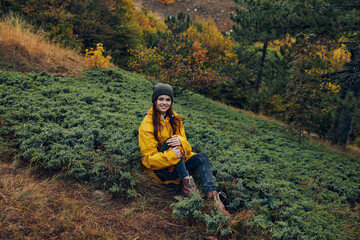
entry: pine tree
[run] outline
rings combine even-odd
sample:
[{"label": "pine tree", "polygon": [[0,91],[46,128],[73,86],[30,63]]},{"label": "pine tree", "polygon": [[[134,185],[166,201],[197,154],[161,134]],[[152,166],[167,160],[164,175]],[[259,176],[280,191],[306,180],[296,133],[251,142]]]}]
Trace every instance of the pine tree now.
[{"label": "pine tree", "polygon": [[350,44],[349,48],[351,53],[351,61],[347,65],[345,70],[341,72],[337,72],[328,76],[329,79],[338,83],[341,87],[338,97],[337,102],[337,106],[332,126],[330,132],[330,139],[333,144],[339,144],[344,146],[347,144],[349,136],[350,135],[353,122],[353,117],[355,113],[360,111],[359,107],[356,103],[360,101],[360,42],[356,43]]},{"label": "pine tree", "polygon": [[[340,86],[340,90],[337,97],[335,114],[329,136],[332,143],[346,146],[353,127],[355,114],[360,110],[356,103],[360,101],[360,14],[360,1],[346,0],[328,0],[324,2],[318,1],[313,1],[318,4],[313,6],[314,11],[319,11],[318,16],[322,21],[312,27],[312,33],[319,38],[331,38],[339,44],[345,44],[347,49],[351,54],[350,62],[345,65],[343,70],[330,73],[324,74],[323,78],[328,81],[333,82]],[[322,24],[324,22],[327,24]]]},{"label": "pine tree", "polygon": [[168,16],[165,20],[165,22],[168,27],[172,32],[174,34],[179,34],[186,31],[190,26],[191,22],[190,20],[190,16],[185,14],[181,11],[180,11],[176,17],[172,16]]},{"label": "pine tree", "polygon": [[[259,92],[263,76],[264,66],[268,49],[269,42],[278,39],[282,39],[288,34],[292,34],[296,32],[296,28],[293,27],[299,22],[300,14],[297,10],[296,4],[293,4],[292,1],[281,0],[277,1],[265,0],[234,0],[239,5],[236,10],[236,16],[231,16],[232,20],[237,24],[233,26],[233,35],[238,42],[248,44],[253,44],[259,42],[263,44],[261,51],[261,56],[259,60],[255,83],[254,86],[255,93]],[[252,109],[255,113],[259,113],[259,103],[257,99]]]}]

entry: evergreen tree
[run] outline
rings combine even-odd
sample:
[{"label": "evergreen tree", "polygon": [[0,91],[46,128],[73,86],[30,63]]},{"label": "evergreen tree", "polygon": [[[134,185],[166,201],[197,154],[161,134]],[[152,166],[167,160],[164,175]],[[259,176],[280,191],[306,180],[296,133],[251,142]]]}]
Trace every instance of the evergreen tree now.
[{"label": "evergreen tree", "polygon": [[[236,10],[236,16],[231,16],[232,20],[237,24],[233,26],[233,36],[238,42],[246,44],[253,44],[260,41],[263,45],[261,49],[261,54],[257,68],[257,71],[254,85],[255,95],[259,95],[260,88],[262,81],[265,61],[268,50],[268,45],[270,41],[284,38],[287,34],[291,34],[295,33],[297,24],[301,15],[296,6],[292,1],[282,0],[277,1],[265,0],[233,0],[239,5]],[[253,107],[253,112],[258,113],[259,111],[259,99],[257,99]]]},{"label": "evergreen tree", "polygon": [[356,113],[360,111],[359,105],[356,103],[360,101],[360,43],[359,42],[355,43],[351,43],[349,48],[351,52],[351,61],[347,65],[345,70],[341,72],[337,72],[328,76],[329,79],[338,83],[341,87],[337,100],[337,106],[332,126],[330,132],[330,137],[331,141],[335,144],[346,145],[350,134],[354,124],[353,118]]},{"label": "evergreen tree", "polygon": [[185,14],[181,11],[180,11],[177,16],[177,17],[172,16],[168,16],[165,20],[165,22],[168,27],[172,32],[174,34],[179,34],[186,31],[190,26],[191,22],[190,20],[190,16]]},{"label": "evergreen tree", "polygon": [[[341,89],[337,97],[335,114],[329,135],[332,143],[345,146],[349,139],[352,129],[354,129],[353,124],[355,124],[354,117],[359,110],[357,103],[360,99],[360,12],[360,1],[346,0],[328,0],[323,3],[320,1],[313,1],[318,4],[313,6],[314,11],[320,11],[317,15],[320,20],[312,26],[312,31],[317,38],[331,38],[339,44],[345,44],[348,50],[351,54],[350,62],[346,64],[343,71],[339,71],[324,75],[323,77],[325,80],[333,82],[339,85]],[[324,22],[327,24],[322,24]]]}]

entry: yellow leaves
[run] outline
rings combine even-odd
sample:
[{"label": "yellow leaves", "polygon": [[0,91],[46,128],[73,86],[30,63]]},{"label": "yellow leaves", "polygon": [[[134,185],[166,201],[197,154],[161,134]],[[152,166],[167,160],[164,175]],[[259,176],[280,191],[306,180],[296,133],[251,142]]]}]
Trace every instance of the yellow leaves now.
[{"label": "yellow leaves", "polygon": [[160,54],[159,53],[159,49],[155,48],[157,47],[151,48],[147,48],[143,46],[141,46],[137,49],[130,50],[131,55],[133,56],[129,63],[128,63],[131,68],[137,72],[146,73],[144,74],[150,75],[155,74],[155,75],[159,74],[159,70],[164,58],[165,57]]},{"label": "yellow leaves", "polygon": [[224,37],[222,33],[218,29],[215,23],[212,19],[206,20],[201,20],[197,19],[189,28],[186,33],[193,42],[197,41],[201,43],[202,47],[208,50],[207,56],[215,63],[221,62],[224,63],[237,63],[237,58],[235,52],[233,51],[233,47],[235,44],[230,38]]},{"label": "yellow leaves", "polygon": [[329,82],[325,84],[325,87],[332,93],[337,94],[341,89],[341,87],[339,85],[333,84]]},{"label": "yellow leaves", "polygon": [[296,54],[296,59],[292,62],[293,64],[300,74],[304,72],[316,78],[318,78],[325,74],[333,72],[338,72],[343,70],[346,63],[350,62],[351,58],[351,53],[346,49],[346,45],[333,42],[329,42],[324,39],[320,40],[316,43],[312,43],[304,38],[304,42],[297,44],[301,47],[297,47],[296,51],[292,51]]},{"label": "yellow leaves", "polygon": [[[275,40],[269,43],[268,47],[274,49],[278,52],[280,52],[280,47],[283,46],[287,46],[289,47],[293,45],[296,41],[296,39],[292,37],[288,34],[287,33],[286,37],[280,40]],[[262,47],[262,44],[261,45]]]},{"label": "yellow leaves", "polygon": [[308,73],[315,76],[321,74],[325,74],[329,72],[342,71],[345,64],[350,61],[351,54],[350,52],[346,50],[346,46],[342,43],[340,47],[333,50],[330,49],[326,46],[320,46],[316,49],[315,49],[313,53],[315,53],[322,61],[327,62],[329,63],[329,67],[322,69],[316,66],[306,71]]},{"label": "yellow leaves", "polygon": [[91,50],[86,49],[85,59],[85,63],[89,69],[93,69],[98,68],[107,69],[108,67],[109,62],[110,62],[111,58],[110,56],[104,57],[103,54],[104,51],[103,44],[99,43],[97,45],[97,49],[95,50],[92,48],[89,49]]},{"label": "yellow leaves", "polygon": [[346,50],[346,48],[345,44],[342,44],[341,47],[338,48],[334,50],[331,58],[330,59],[331,66],[333,67],[335,71],[342,71],[345,63],[350,62],[351,53],[350,52]]},{"label": "yellow leaves", "polygon": [[[340,39],[337,43],[331,42],[324,42],[325,39],[320,40],[316,43],[312,43],[305,37],[303,45],[302,42],[296,43],[296,39],[288,35],[283,39],[279,40],[275,40],[269,43],[269,47],[279,52],[281,47],[288,47],[284,49],[290,49],[293,47],[297,50],[290,50],[297,55],[292,63],[299,72],[299,73],[304,72],[314,77],[319,77],[324,74],[337,71],[342,71],[345,64],[349,62],[351,57],[351,53],[346,49],[346,45],[341,43],[341,41],[346,41],[345,37],[340,38]],[[292,53],[287,50],[287,55]],[[259,45],[262,43],[258,43],[255,45]],[[301,47],[297,47],[298,44]]]}]

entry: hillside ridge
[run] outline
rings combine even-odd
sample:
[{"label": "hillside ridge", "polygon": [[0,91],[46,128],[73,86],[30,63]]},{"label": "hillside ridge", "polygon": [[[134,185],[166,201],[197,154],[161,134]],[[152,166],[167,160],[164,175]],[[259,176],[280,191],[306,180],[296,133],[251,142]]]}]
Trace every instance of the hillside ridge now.
[{"label": "hillside ridge", "polygon": [[196,17],[206,19],[210,18],[214,20],[219,30],[224,31],[228,31],[232,29],[233,22],[230,18],[230,13],[235,14],[235,2],[232,0],[175,0],[174,4],[167,5],[163,4],[158,0],[133,0],[136,4],[138,8],[144,8],[151,11],[157,15],[160,19],[164,19],[169,16],[176,16],[181,11],[186,14],[190,15],[194,20]]}]

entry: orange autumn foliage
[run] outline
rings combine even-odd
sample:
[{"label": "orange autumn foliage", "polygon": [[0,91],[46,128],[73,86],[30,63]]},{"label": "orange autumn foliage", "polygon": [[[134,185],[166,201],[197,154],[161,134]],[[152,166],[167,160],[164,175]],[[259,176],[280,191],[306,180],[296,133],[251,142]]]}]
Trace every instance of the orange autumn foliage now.
[{"label": "orange autumn foliage", "polygon": [[175,1],[176,0],[159,0],[160,3],[167,5],[173,4]]},{"label": "orange autumn foliage", "polygon": [[193,42],[197,41],[201,44],[203,48],[207,49],[207,54],[208,58],[212,60],[213,63],[237,63],[237,57],[233,49],[235,42],[229,38],[224,36],[219,30],[215,24],[214,20],[210,19],[207,20],[197,19],[189,28],[186,33]]},{"label": "orange autumn foliage", "polygon": [[158,31],[165,32],[167,28],[166,24],[162,21],[159,20],[153,12],[144,10],[145,9],[136,9],[136,15],[137,21],[143,34],[144,38],[147,38],[148,35],[156,33]]}]

